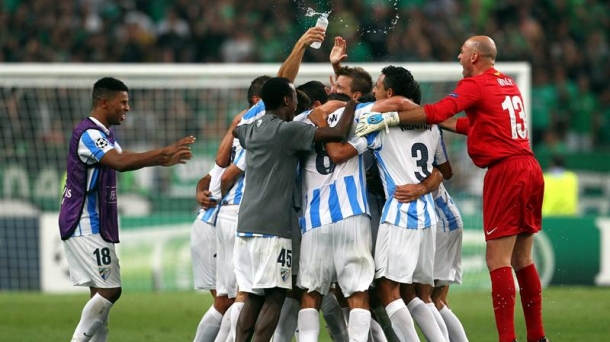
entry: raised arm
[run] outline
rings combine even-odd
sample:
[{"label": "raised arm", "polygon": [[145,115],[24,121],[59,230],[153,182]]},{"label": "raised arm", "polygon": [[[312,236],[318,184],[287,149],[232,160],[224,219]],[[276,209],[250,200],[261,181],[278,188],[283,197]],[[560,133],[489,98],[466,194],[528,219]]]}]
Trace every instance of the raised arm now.
[{"label": "raised arm", "polygon": [[336,78],[338,72],[341,68],[341,62],[345,60],[347,57],[346,51],[347,53],[346,41],[342,37],[338,36],[335,39],[334,45],[329,56],[330,61]]},{"label": "raised arm", "polygon": [[229,166],[231,157],[231,152],[234,139],[233,134],[233,130],[238,124],[241,120],[244,114],[248,110],[244,110],[233,119],[231,125],[222,140],[218,148],[215,161],[217,165],[223,168]]},{"label": "raised arm", "polygon": [[284,77],[288,79],[293,83],[294,83],[298,73],[302,59],[304,55],[306,48],[314,42],[323,42],[325,34],[325,29],[318,27],[311,27],[305,32],[297,42],[290,54],[281,66],[277,74],[278,77]]},{"label": "raised arm", "polygon": [[195,142],[195,137],[189,136],[183,138],[172,144],[165,147],[140,153],[134,152],[125,152],[121,153],[114,149],[109,150],[101,159],[100,163],[120,172],[135,170],[151,166],[172,166],[179,163],[185,164],[187,160],[192,159],[192,153],[189,145]]}]

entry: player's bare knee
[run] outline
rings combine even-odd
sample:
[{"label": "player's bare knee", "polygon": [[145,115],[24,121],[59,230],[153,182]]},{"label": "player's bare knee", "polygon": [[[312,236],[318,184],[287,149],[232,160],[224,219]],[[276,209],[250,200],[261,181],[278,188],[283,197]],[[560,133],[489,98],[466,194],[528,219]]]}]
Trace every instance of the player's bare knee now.
[{"label": "player's bare knee", "polygon": [[312,292],[304,292],[301,298],[301,307],[302,309],[309,308],[314,308],[319,310],[321,306],[322,300],[322,296],[319,292],[315,291],[310,291]]},{"label": "player's bare knee", "polygon": [[118,288],[114,288],[100,289],[97,291],[99,295],[111,302],[114,303],[119,299],[122,293],[122,289],[123,288],[119,287]]},{"label": "player's bare knee", "polygon": [[355,292],[350,295],[350,296],[346,298],[350,309],[358,308],[360,309],[364,309],[368,310],[370,308],[369,303],[369,298],[368,291],[363,291],[365,292]]},{"label": "player's bare knee", "polygon": [[224,315],[228,309],[233,303],[236,300],[233,298],[228,298],[228,296],[217,296],[214,301],[214,308],[219,312]]},{"label": "player's bare knee", "polygon": [[511,263],[512,268],[516,271],[518,271],[534,263],[533,258],[530,256],[524,256],[526,257],[518,256],[513,256]]}]

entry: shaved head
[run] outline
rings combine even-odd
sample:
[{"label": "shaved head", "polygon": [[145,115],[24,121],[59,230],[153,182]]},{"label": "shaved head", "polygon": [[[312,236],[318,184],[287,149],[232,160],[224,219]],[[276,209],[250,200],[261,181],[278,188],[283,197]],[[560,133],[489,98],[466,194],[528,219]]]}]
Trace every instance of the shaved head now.
[{"label": "shaved head", "polygon": [[497,55],[497,51],[495,43],[490,37],[486,36],[473,36],[466,41],[465,45],[472,49],[473,52],[477,52],[481,57],[485,57],[490,58],[495,61]]},{"label": "shaved head", "polygon": [[478,75],[484,72],[488,69],[494,66],[497,53],[495,42],[489,36],[473,36],[464,42],[460,50],[460,54],[458,55],[458,59],[463,68],[462,73],[464,77],[469,77]]}]

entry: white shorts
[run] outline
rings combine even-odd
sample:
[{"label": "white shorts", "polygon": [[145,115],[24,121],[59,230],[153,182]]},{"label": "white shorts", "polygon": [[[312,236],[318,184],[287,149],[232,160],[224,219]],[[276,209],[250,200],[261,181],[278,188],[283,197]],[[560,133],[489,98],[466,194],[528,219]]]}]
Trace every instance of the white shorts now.
[{"label": "white shorts", "polygon": [[301,247],[303,252],[300,262],[300,272],[297,278],[297,285],[310,292],[315,291],[325,296],[328,292],[332,282],[337,281],[345,297],[349,297],[355,292],[366,291],[373,282],[375,265],[371,252],[372,241],[370,227],[370,218],[366,215],[350,216],[338,222],[318,227],[303,233]]},{"label": "white shorts", "polygon": [[451,284],[461,284],[463,271],[462,266],[462,244],[463,228],[450,231],[442,232],[437,232],[436,237],[436,246],[434,268],[434,279],[437,280],[437,286],[441,286]]},{"label": "white shorts", "polygon": [[417,283],[434,285],[433,273],[436,229],[435,225],[422,229],[409,229],[393,225],[386,222],[380,224],[377,240],[375,254],[375,280],[384,277],[390,280],[403,284]]},{"label": "white shorts", "polygon": [[122,286],[120,272],[119,260],[116,254],[114,243],[107,242],[98,234],[84,236],[72,237],[64,241],[64,249],[70,272],[70,276],[74,286],[84,286],[98,288],[118,288]]},{"label": "white shorts", "polygon": [[276,237],[244,237],[236,236],[235,240],[234,259],[235,270],[239,291],[251,293],[261,296],[264,295],[264,289],[271,288],[283,288],[288,290],[292,289],[292,276],[291,272],[292,260],[292,244],[291,239]]},{"label": "white shorts", "polygon": [[217,217],[216,229],[217,233],[217,257],[216,280],[216,286],[217,296],[222,296],[226,295],[230,298],[235,298],[237,294],[237,283],[233,260],[235,240],[237,224],[237,220],[239,209],[239,205],[227,205],[221,207]]},{"label": "white shorts", "polygon": [[214,226],[206,222],[200,220],[199,215],[192,225],[190,241],[191,243],[191,255],[193,271],[194,288],[197,290],[212,290],[216,289],[216,239],[217,232]]}]

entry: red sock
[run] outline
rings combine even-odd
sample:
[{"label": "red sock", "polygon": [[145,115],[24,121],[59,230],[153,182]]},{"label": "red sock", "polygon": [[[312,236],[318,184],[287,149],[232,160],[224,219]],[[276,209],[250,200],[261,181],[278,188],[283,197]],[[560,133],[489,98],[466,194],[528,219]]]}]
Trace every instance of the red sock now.
[{"label": "red sock", "polygon": [[516,339],[514,324],[514,311],[516,290],[511,267],[503,267],[492,271],[491,270],[490,275],[492,287],[492,300],[494,311],[496,325],[499,336],[499,342],[511,342]]},{"label": "red sock", "polygon": [[516,274],[520,289],[520,294],[527,331],[527,338],[528,342],[534,342],[538,341],[545,336],[542,320],[542,291],[540,279],[534,263],[516,272]]}]

